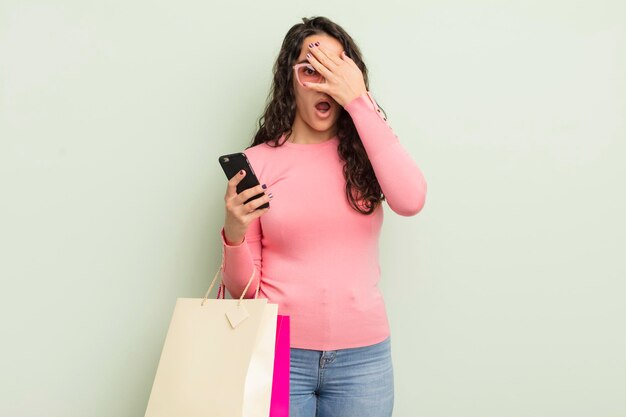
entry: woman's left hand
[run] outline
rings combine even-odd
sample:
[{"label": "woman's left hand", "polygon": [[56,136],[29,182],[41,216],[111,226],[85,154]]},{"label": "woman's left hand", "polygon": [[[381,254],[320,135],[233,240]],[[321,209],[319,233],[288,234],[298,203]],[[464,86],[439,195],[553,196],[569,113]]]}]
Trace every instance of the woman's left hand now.
[{"label": "woman's left hand", "polygon": [[355,62],[342,51],[342,57],[338,58],[327,52],[321,45],[318,46],[308,47],[311,55],[306,57],[312,66],[325,78],[326,83],[303,83],[306,87],[329,95],[343,107],[354,99],[367,92],[362,72]]}]

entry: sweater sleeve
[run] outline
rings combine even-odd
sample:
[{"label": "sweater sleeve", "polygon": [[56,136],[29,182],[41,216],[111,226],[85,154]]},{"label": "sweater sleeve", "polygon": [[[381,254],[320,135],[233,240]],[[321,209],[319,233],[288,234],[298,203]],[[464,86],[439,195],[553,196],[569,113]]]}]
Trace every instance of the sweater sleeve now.
[{"label": "sweater sleeve", "polygon": [[256,218],[250,224],[244,237],[244,241],[238,245],[231,245],[226,242],[223,226],[220,232],[223,250],[223,268],[222,272],[223,280],[225,286],[232,298],[237,299],[240,297],[251,276],[253,270],[255,271],[254,278],[248,289],[244,298],[254,298],[255,292],[260,280],[262,261],[262,245],[261,241],[262,235],[260,218]]},{"label": "sweater sleeve", "polygon": [[344,107],[352,118],[386,200],[391,209],[398,214],[405,216],[411,216],[417,214],[424,206],[427,188],[427,184],[421,170],[402,145],[382,114],[380,109],[369,91],[347,103]]}]

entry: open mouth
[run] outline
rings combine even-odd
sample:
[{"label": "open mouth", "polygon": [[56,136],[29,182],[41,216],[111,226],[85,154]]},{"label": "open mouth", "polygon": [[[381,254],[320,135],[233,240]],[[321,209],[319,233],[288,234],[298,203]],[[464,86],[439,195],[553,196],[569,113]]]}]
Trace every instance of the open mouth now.
[{"label": "open mouth", "polygon": [[317,103],[316,103],[315,107],[320,113],[325,114],[330,110],[331,106],[329,101],[323,100]]}]

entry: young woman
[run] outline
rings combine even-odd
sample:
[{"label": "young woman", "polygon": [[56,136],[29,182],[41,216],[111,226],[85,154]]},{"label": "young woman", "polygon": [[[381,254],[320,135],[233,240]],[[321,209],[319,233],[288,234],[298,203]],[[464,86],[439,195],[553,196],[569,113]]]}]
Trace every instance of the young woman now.
[{"label": "young woman", "polygon": [[[279,305],[279,314],[290,315],[291,335],[290,417],[378,417],[391,416],[394,398],[393,368],[390,351],[390,329],[382,295],[377,285],[380,277],[378,241],[383,219],[383,199],[399,215],[414,216],[424,205],[427,186],[421,171],[400,143],[368,89],[367,69],[353,40],[340,26],[323,17],[316,17],[295,25],[288,31],[275,64],[271,96],[252,144],[244,151],[262,184],[237,194],[236,186],[246,173],[236,174],[228,183],[225,199],[225,222],[221,232],[224,254],[223,280],[232,297],[240,297],[254,270],[255,277],[244,297],[252,299],[259,284],[259,296]],[[266,192],[263,197],[244,203],[249,197]],[[269,201],[271,207],[256,210]]]}]

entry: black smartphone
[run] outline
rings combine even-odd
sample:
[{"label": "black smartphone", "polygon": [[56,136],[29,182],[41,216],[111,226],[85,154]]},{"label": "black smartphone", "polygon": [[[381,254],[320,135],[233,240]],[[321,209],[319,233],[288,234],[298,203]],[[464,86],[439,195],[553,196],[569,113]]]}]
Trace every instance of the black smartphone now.
[{"label": "black smartphone", "polygon": [[[219,162],[228,180],[229,180],[241,170],[245,170],[246,174],[242,180],[237,185],[236,190],[238,194],[247,189],[256,186],[260,184],[244,152],[230,154],[219,156]],[[265,192],[263,192],[253,196],[244,202],[244,204],[252,200],[263,196]],[[269,208],[269,202],[268,202],[256,208],[258,209]]]}]

